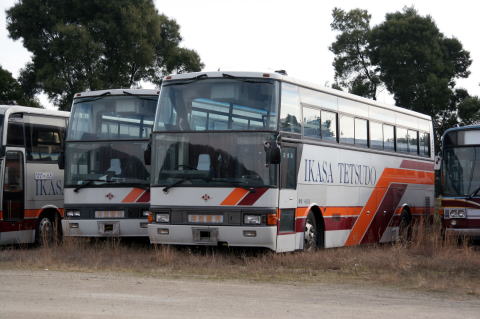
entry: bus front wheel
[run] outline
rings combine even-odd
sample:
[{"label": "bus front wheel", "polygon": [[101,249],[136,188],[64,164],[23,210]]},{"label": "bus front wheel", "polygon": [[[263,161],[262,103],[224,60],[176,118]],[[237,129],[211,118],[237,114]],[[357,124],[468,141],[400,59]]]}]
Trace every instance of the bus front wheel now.
[{"label": "bus front wheel", "polygon": [[306,219],[304,233],[304,250],[307,251],[311,251],[317,248],[318,235],[315,217],[312,211],[310,211]]},{"label": "bus front wheel", "polygon": [[54,230],[52,221],[47,217],[41,217],[37,227],[37,237],[36,239],[38,244],[42,246],[47,246],[52,243],[54,234]]}]

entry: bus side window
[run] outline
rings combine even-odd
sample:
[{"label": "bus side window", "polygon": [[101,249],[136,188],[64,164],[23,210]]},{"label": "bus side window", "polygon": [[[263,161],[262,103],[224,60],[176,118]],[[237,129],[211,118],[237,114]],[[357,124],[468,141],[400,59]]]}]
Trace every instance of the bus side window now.
[{"label": "bus side window", "polygon": [[282,147],[282,153],[281,168],[280,166],[281,172],[281,188],[292,189],[296,189],[297,183],[297,159],[296,161],[297,153],[295,147]]},{"label": "bus side window", "polygon": [[282,83],[281,105],[280,120],[280,129],[284,131],[296,133],[301,133],[301,124],[302,120],[301,116],[300,99],[298,90],[297,86],[285,83]]},{"label": "bus side window", "polygon": [[7,140],[7,145],[11,146],[15,146],[24,147],[24,127],[23,123],[10,122],[8,123]]},{"label": "bus side window", "polygon": [[62,150],[62,139],[64,135],[64,128],[45,125],[31,124],[26,126],[26,133],[27,137],[26,154],[27,160],[31,161],[48,162],[57,160],[59,155]]}]

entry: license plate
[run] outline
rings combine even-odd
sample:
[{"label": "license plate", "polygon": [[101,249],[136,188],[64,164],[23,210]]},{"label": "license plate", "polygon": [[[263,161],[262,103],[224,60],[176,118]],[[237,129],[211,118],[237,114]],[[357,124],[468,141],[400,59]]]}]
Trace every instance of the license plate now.
[{"label": "license plate", "polygon": [[95,211],[95,218],[124,218],[124,211]]},{"label": "license plate", "polygon": [[218,224],[223,223],[223,215],[188,215],[188,221],[189,223],[208,224]]}]

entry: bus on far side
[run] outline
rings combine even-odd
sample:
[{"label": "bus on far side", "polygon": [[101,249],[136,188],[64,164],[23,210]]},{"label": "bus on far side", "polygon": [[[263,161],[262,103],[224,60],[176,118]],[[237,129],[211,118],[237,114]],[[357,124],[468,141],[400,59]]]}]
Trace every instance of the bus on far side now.
[{"label": "bus on far side", "polygon": [[480,125],[466,126],[448,129],[444,134],[442,139],[439,193],[438,201],[444,229],[447,234],[480,238]]},{"label": "bus on far side", "polygon": [[265,247],[280,252],[325,247],[338,247],[369,243],[389,242],[408,235],[414,223],[433,214],[434,185],[432,123],[429,116],[398,107],[387,105],[339,91],[318,86],[276,73],[246,72],[201,72],[168,76],[163,79],[152,140],[151,222],[148,226],[150,241],[155,244],[194,245],[215,245]]},{"label": "bus on far side", "polygon": [[63,171],[58,168],[57,161],[62,149],[64,133],[67,125],[69,113],[60,111],[11,105],[0,105],[0,186],[2,190],[0,194],[0,201],[2,205],[0,212],[0,245],[13,244],[32,243],[47,244],[61,235],[60,221],[63,215]]},{"label": "bus on far side", "polygon": [[58,164],[65,166],[65,217],[62,223],[64,236],[83,237],[147,237],[147,220],[150,197],[150,167],[144,163],[144,154],[153,126],[158,96],[158,90],[134,89],[113,89],[79,93],[74,96],[69,127],[66,139],[64,161]]}]

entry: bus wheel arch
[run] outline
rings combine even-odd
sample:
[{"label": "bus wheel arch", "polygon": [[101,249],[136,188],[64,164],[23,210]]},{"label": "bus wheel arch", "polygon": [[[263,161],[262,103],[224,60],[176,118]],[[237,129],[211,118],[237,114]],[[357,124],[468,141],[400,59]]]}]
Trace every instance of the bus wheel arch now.
[{"label": "bus wheel arch", "polygon": [[44,208],[41,212],[38,218],[35,240],[37,244],[43,246],[47,246],[52,243],[58,241],[61,237],[61,216],[59,211],[55,208]]},{"label": "bus wheel arch", "polygon": [[319,248],[324,248],[325,236],[325,225],[322,213],[318,206],[312,206],[309,210],[305,221],[304,240],[304,250],[309,251]]}]

